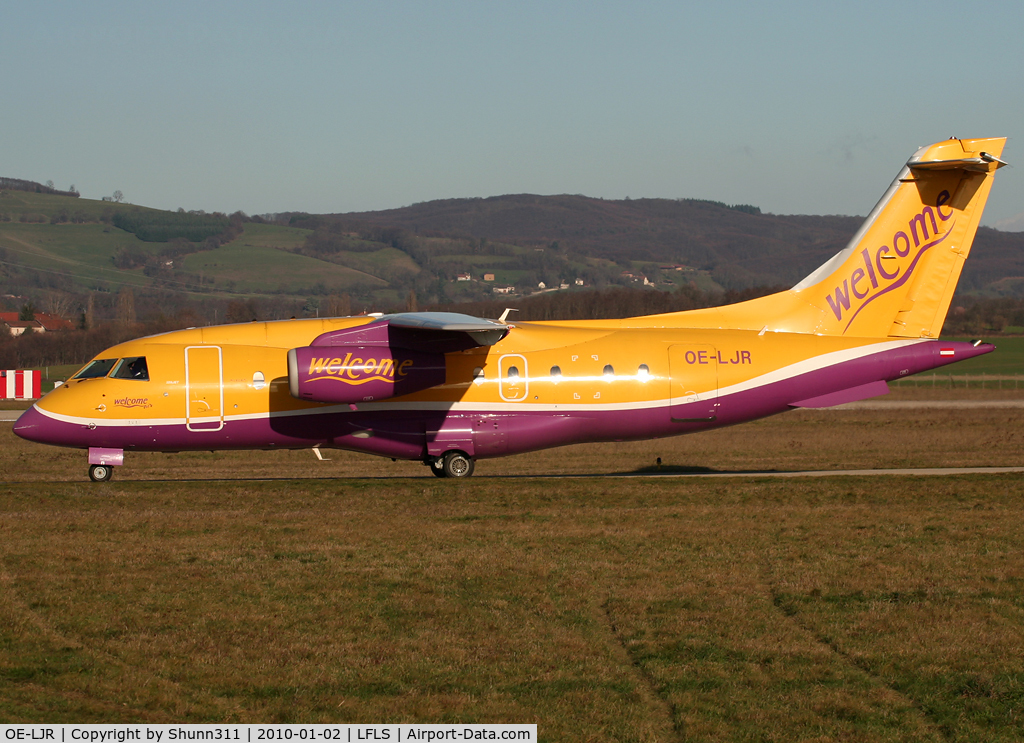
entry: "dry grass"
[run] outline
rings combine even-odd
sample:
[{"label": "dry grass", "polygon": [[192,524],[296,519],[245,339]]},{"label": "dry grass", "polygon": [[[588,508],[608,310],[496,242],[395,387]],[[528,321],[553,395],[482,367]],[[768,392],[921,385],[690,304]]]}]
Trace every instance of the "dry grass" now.
[{"label": "dry grass", "polygon": [[[913,409],[889,412],[872,410],[798,410],[763,420],[699,434],[649,441],[588,444],[478,462],[475,477],[530,475],[590,475],[655,471],[657,457],[662,457],[662,471],[748,471],[1014,465],[1024,465],[1024,409]],[[419,462],[404,462],[339,451],[323,451],[330,461],[318,462],[309,450],[267,452],[129,453],[115,475],[116,480],[393,477],[421,477],[428,472]],[[84,451],[43,447],[14,438],[8,423],[0,428],[4,470],[10,480],[22,482],[83,481],[87,467]]]},{"label": "dry grass", "polygon": [[[657,442],[577,447],[479,463],[477,476],[466,482],[436,481],[421,466],[340,453],[322,464],[308,452],[137,455],[105,486],[84,482],[84,455],[30,445],[0,428],[0,535],[0,721],[536,721],[545,740],[1017,740],[1024,699],[1024,477],[834,478],[819,481],[489,477],[496,474],[595,473],[643,469],[659,454],[670,465],[734,469],[1021,463],[1021,411],[920,411],[895,419],[882,412],[803,411],[733,429]],[[174,481],[201,472],[217,481]]]}]

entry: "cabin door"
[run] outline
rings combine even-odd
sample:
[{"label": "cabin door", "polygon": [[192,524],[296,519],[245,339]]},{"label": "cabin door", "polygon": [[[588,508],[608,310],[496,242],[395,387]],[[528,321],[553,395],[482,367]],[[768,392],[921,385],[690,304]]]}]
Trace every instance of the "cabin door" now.
[{"label": "cabin door", "polygon": [[500,357],[498,361],[499,373],[499,394],[502,400],[508,402],[524,401],[528,396],[529,383],[527,361],[524,356],[517,354],[507,354]]},{"label": "cabin door", "polygon": [[718,400],[718,383],[717,352],[714,346],[699,344],[678,344],[669,346],[669,355],[671,382],[670,391],[670,413],[673,421],[713,421],[717,418]]},{"label": "cabin door", "polygon": [[224,415],[223,364],[222,349],[217,346],[194,346],[185,348],[185,366],[187,406],[186,415],[186,428],[191,431],[218,431],[223,427]]}]

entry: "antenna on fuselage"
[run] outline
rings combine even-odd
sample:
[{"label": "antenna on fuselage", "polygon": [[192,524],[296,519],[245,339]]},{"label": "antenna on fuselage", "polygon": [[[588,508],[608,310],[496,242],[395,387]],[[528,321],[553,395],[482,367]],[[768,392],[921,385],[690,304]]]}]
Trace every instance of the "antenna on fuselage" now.
[{"label": "antenna on fuselage", "polygon": [[519,312],[519,308],[506,308],[500,317],[498,322],[505,323],[508,316],[510,312],[515,311]]}]

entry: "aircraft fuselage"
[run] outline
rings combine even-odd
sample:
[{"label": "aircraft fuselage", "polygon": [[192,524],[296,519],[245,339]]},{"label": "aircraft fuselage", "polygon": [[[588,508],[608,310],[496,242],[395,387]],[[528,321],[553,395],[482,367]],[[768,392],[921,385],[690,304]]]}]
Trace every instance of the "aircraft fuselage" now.
[{"label": "aircraft fuselage", "polygon": [[[580,442],[639,439],[676,435],[743,422],[799,407],[821,407],[885,393],[884,382],[992,350],[992,346],[922,340],[866,339],[738,330],[617,328],[614,321],[571,324],[517,323],[498,344],[445,354],[444,382],[418,392],[388,399],[336,404],[300,400],[290,394],[286,352],[337,326],[364,324],[369,317],[344,320],[301,320],[190,329],[125,343],[99,355],[97,359],[146,359],[148,379],[102,377],[73,379],[45,397],[17,423],[19,436],[61,446],[139,451],[336,447],[401,459],[427,459],[455,449],[479,459]],[[310,362],[328,382],[354,384],[383,367],[368,348],[359,359],[360,371],[330,348]],[[386,372],[417,374],[415,365]]]}]

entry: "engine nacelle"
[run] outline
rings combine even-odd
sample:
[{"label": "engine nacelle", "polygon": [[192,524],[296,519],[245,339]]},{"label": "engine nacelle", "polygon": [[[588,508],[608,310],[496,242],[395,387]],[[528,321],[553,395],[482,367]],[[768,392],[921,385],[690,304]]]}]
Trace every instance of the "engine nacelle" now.
[{"label": "engine nacelle", "polygon": [[289,388],[292,396],[303,400],[332,403],[354,403],[375,401],[411,393],[445,383],[445,358],[443,354],[426,353],[380,346],[311,346],[293,349],[288,352],[288,368]]}]

